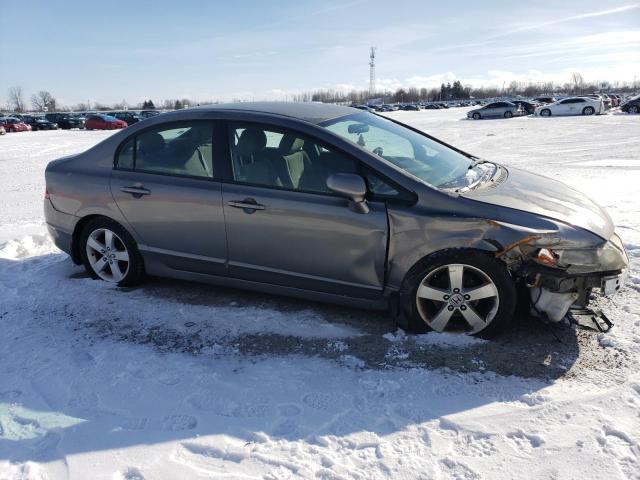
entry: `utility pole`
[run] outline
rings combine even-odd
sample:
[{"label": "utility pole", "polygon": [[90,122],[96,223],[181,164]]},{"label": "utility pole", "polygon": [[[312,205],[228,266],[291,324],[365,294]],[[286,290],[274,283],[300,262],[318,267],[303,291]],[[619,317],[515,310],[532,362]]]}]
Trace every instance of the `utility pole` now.
[{"label": "utility pole", "polygon": [[375,55],[376,47],[372,46],[370,50],[370,60],[369,64],[370,68],[370,73],[369,94],[369,98],[372,98],[375,94]]}]

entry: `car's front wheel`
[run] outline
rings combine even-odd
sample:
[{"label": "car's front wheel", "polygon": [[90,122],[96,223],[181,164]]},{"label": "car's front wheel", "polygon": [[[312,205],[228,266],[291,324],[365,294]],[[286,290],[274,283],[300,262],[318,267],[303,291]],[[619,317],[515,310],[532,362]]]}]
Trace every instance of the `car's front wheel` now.
[{"label": "car's front wheel", "polygon": [[511,118],[513,117],[513,113],[510,111],[506,111],[504,114],[504,118]]},{"label": "car's front wheel", "polygon": [[445,332],[459,332],[490,339],[508,326],[514,314],[516,302],[516,293],[515,284],[504,264],[487,253],[469,249],[449,249],[428,256],[413,267],[404,280],[400,296],[402,304],[403,314],[407,317],[409,330],[417,333],[430,331]]},{"label": "car's front wheel", "polygon": [[552,116],[551,115],[551,111],[548,109],[544,109],[540,111],[540,115],[546,117]]},{"label": "car's front wheel", "polygon": [[633,105],[628,108],[629,113],[637,114],[640,110],[638,106],[634,105]]},{"label": "car's front wheel", "polygon": [[116,283],[120,286],[129,286],[139,283],[144,277],[144,267],[142,258],[134,240],[126,230],[116,222],[107,218],[98,218],[89,222],[82,231],[80,239],[80,246],[83,263],[87,271],[94,278]]},{"label": "car's front wheel", "polygon": [[476,112],[477,113],[473,113],[472,118],[475,120],[479,120],[481,118],[481,114]]}]

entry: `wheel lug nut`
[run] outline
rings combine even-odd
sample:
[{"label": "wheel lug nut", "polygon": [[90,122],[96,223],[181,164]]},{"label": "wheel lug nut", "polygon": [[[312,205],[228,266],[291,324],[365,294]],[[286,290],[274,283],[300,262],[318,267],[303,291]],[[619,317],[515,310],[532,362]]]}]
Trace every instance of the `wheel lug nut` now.
[{"label": "wheel lug nut", "polygon": [[462,309],[463,311],[467,309],[468,308],[464,305],[461,305],[460,307],[461,311]]},{"label": "wheel lug nut", "polygon": [[470,295],[466,294],[465,293],[464,298],[465,300],[469,300],[470,299]]},{"label": "wheel lug nut", "polygon": [[443,298],[445,301],[448,300],[449,300],[450,296],[448,295],[444,295]]},{"label": "wheel lug nut", "polygon": [[454,310],[454,306],[450,305],[449,304],[448,309],[449,311],[453,311]]},{"label": "wheel lug nut", "polygon": [[454,288],[453,291],[455,293],[459,293],[460,291],[460,289],[458,288]]}]

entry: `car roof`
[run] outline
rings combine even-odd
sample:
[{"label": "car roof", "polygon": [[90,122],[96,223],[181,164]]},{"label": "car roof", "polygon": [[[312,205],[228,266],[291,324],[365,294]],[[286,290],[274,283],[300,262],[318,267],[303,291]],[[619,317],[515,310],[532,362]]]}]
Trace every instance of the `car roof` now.
[{"label": "car roof", "polygon": [[328,104],[312,102],[238,102],[240,103],[217,104],[195,107],[195,110],[208,110],[212,112],[221,111],[244,111],[270,114],[295,118],[315,124],[355,113],[354,109],[350,107]]}]

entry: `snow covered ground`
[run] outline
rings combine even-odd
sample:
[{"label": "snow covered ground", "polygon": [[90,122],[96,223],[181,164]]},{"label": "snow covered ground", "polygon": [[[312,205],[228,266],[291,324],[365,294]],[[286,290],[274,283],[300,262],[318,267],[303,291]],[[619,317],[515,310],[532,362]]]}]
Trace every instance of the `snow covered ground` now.
[{"label": "snow covered ground", "polygon": [[389,114],[479,156],[558,178],[590,194],[609,210],[633,260],[630,284],[615,299],[599,301],[616,325],[607,336],[567,327],[552,329],[522,321],[508,334],[493,342],[454,336],[406,336],[380,314],[180,282],[155,280],[137,289],[118,289],[89,278],[50,243],[41,216],[44,165],[53,158],[85,149],[110,134],[105,132],[64,131],[9,134],[0,139],[0,479],[66,479],[317,478],[322,479],[439,478],[640,479],[640,226],[640,117],[619,114],[591,117],[466,121],[466,108]]}]

